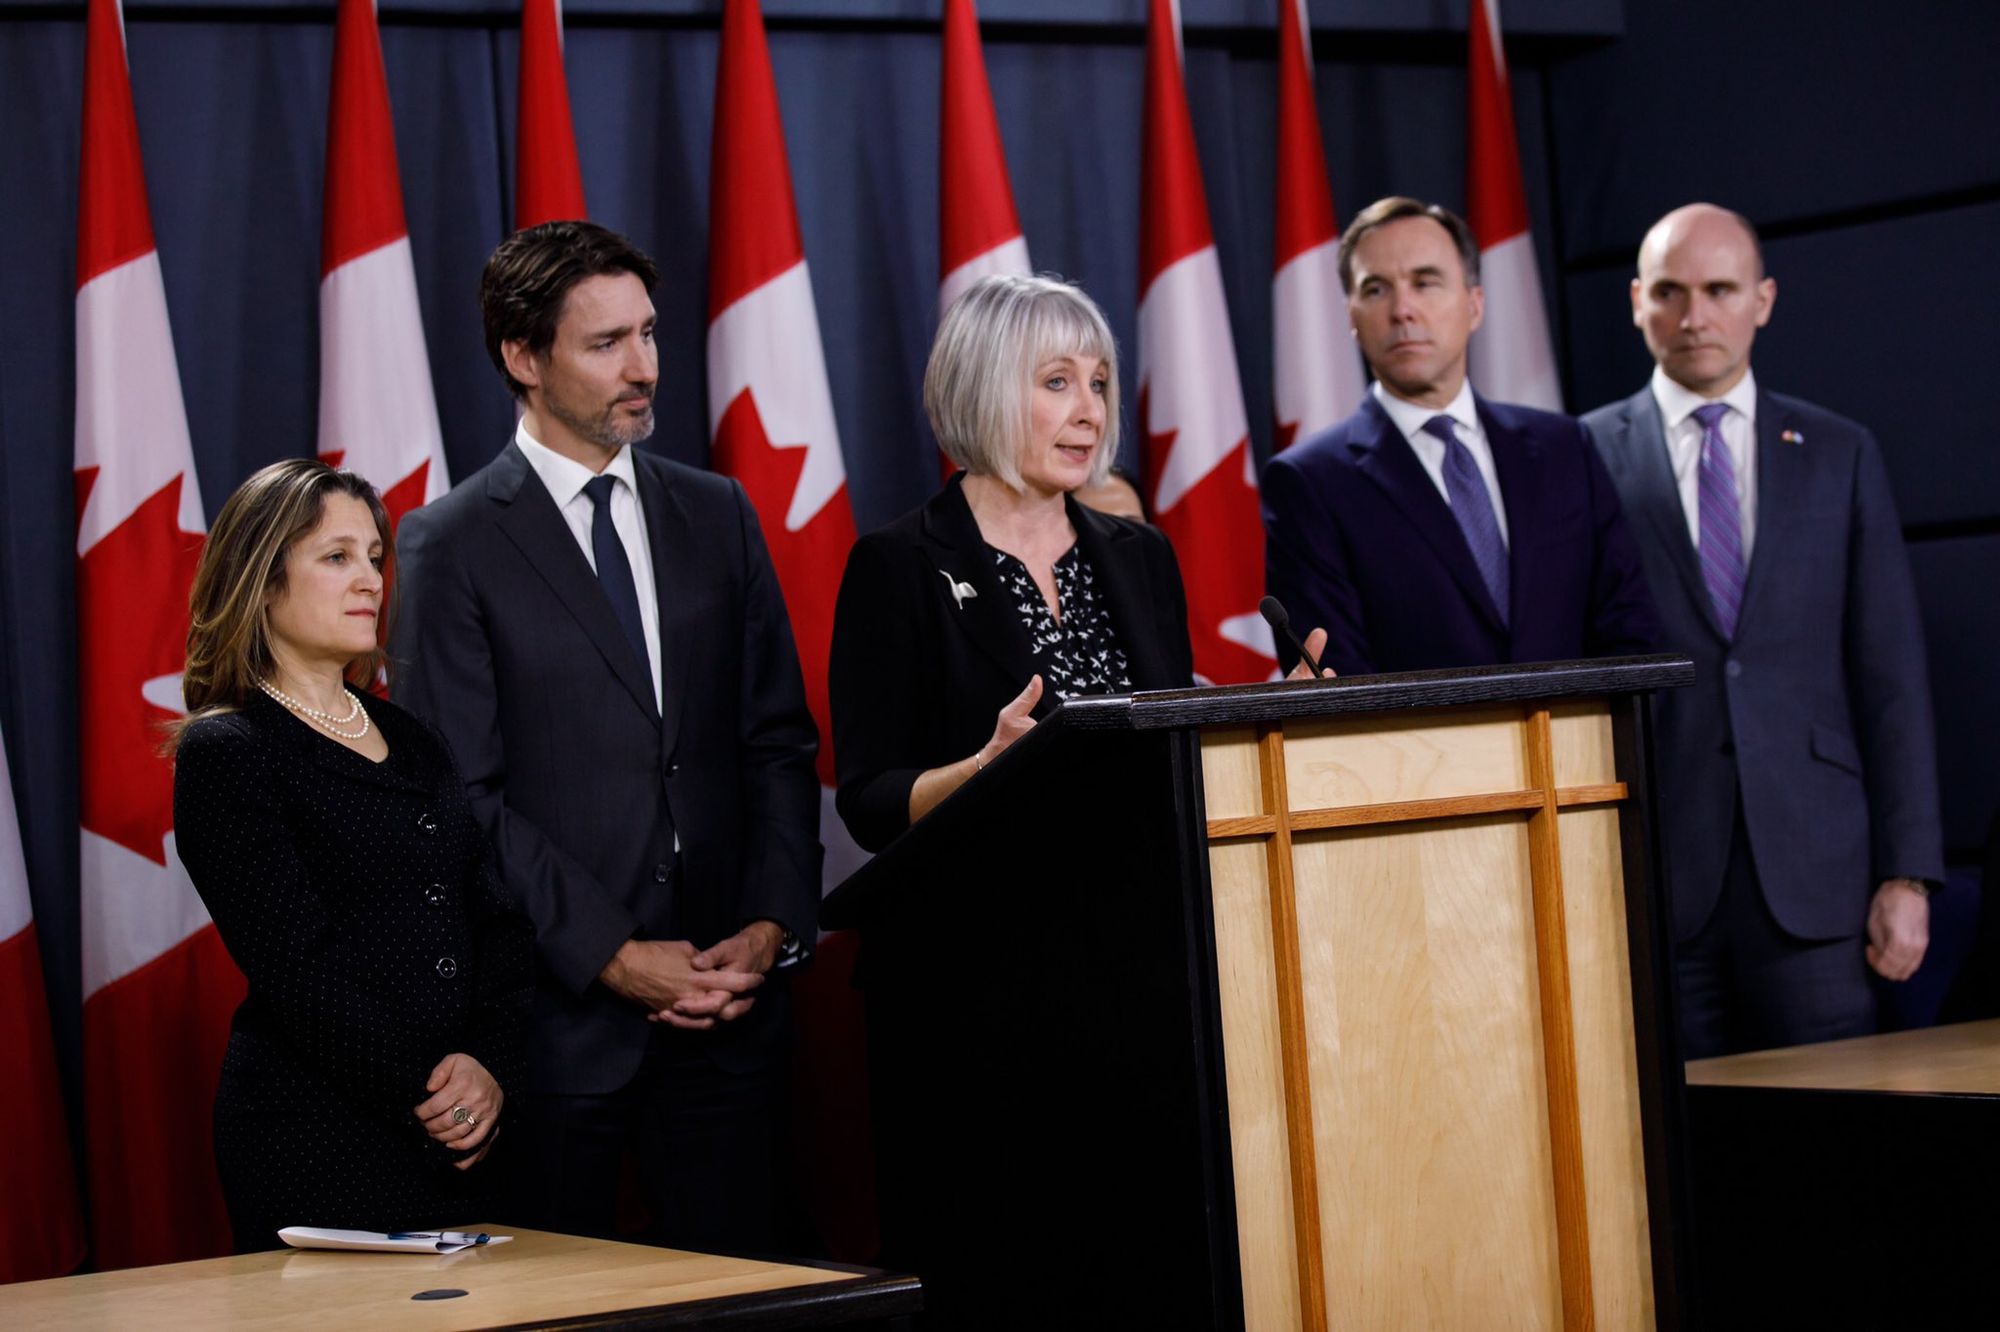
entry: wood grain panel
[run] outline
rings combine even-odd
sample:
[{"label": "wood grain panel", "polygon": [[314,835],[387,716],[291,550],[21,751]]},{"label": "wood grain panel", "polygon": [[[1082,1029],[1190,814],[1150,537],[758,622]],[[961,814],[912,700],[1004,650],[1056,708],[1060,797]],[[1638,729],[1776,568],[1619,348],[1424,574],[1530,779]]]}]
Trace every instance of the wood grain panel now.
[{"label": "wood grain panel", "polygon": [[1610,710],[1604,699],[1563,701],[1551,705],[1549,709],[1556,785],[1564,787],[1607,785],[1617,781],[1613,744],[1613,732]]},{"label": "wood grain panel", "polygon": [[[269,1329],[273,1332],[342,1332],[357,1327],[435,1332],[545,1322],[813,1284],[852,1281],[849,1273],[581,1238],[499,1226],[476,1228],[515,1236],[511,1243],[444,1256],[283,1250],[207,1261],[140,1268],[0,1288],[0,1324],[12,1329],[145,1328],[152,1332],[210,1332],[214,1329]],[[412,1302],[413,1292],[440,1287],[464,1288],[465,1298]]]},{"label": "wood grain panel", "polygon": [[1530,782],[1544,790],[1544,806],[1532,815],[1528,823],[1536,960],[1559,1262],[1562,1280],[1563,1325],[1571,1332],[1587,1332],[1594,1319],[1589,1229],[1572,1020],[1568,942],[1550,720],[1546,708],[1531,711],[1525,735]]},{"label": "wood grain panel", "polygon": [[[1560,1293],[1532,931],[1527,835],[1522,818],[1502,815],[1456,822],[1299,835],[1295,853],[1330,1322],[1333,1327],[1549,1327],[1559,1321]],[[1506,736],[1519,749],[1519,721]]]},{"label": "wood grain panel", "polygon": [[1451,712],[1288,724],[1286,731],[1287,782],[1292,809],[1301,810],[1432,799],[1520,790],[1528,785],[1521,737],[1522,714],[1517,707],[1459,709]]},{"label": "wood grain panel", "polygon": [[1764,1087],[2000,1096],[2000,1018],[1687,1062],[1686,1079],[1690,1085]]},{"label": "wood grain panel", "polygon": [[[1287,824],[1292,832],[1449,818],[1509,811],[1533,811],[1546,805],[1546,793],[1540,790],[1524,790],[1439,799],[1350,806],[1341,808],[1293,810]],[[1279,831],[1279,820],[1269,815],[1209,819],[1206,830],[1209,840],[1272,835]],[[1612,804],[1625,799],[1628,793],[1624,782],[1599,785],[1562,788],[1556,792],[1556,804],[1562,806]]]},{"label": "wood grain panel", "polygon": [[1250,840],[1211,846],[1209,860],[1223,1033],[1223,1046],[1246,1328],[1285,1331],[1302,1327],[1294,1232],[1285,1098],[1265,845]]},{"label": "wood grain panel", "polygon": [[[1274,968],[1282,1061],[1301,1325],[1305,1332],[1327,1332],[1323,1267],[1315,1260],[1322,1247],[1309,1068],[1302,989],[1301,960],[1290,829],[1281,813],[1274,835],[1265,843]],[[1259,728],[1259,762],[1263,805],[1267,810],[1284,811],[1287,807],[1283,733],[1276,725]]]},{"label": "wood grain panel", "polygon": [[1254,816],[1268,812],[1262,806],[1256,731],[1247,728],[1203,732],[1201,744],[1205,808],[1210,819]]},{"label": "wood grain panel", "polygon": [[1648,1221],[1618,815],[1616,808],[1566,810],[1559,816],[1584,1172],[1586,1179],[1593,1302],[1597,1326],[1611,1329],[1653,1326],[1654,1310]]}]

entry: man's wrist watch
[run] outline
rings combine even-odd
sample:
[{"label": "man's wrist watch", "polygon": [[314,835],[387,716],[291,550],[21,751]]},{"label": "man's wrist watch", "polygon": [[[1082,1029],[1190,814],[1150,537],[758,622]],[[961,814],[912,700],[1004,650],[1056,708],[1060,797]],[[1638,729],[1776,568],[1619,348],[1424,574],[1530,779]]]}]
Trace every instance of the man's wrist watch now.
[{"label": "man's wrist watch", "polygon": [[799,936],[781,926],[781,938],[774,958],[773,970],[795,965],[805,957],[805,946]]}]

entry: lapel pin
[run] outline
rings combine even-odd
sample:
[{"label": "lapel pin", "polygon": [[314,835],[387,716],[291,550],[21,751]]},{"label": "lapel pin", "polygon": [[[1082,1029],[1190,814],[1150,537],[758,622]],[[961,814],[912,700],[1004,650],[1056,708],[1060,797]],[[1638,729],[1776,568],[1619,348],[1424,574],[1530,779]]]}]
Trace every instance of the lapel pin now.
[{"label": "lapel pin", "polygon": [[1794,429],[1787,428],[1781,432],[1780,439],[1788,444],[1800,445],[1804,444],[1804,437],[1802,433]]},{"label": "lapel pin", "polygon": [[978,591],[968,583],[958,581],[946,571],[939,570],[958,608],[962,609],[966,598],[976,598]]}]

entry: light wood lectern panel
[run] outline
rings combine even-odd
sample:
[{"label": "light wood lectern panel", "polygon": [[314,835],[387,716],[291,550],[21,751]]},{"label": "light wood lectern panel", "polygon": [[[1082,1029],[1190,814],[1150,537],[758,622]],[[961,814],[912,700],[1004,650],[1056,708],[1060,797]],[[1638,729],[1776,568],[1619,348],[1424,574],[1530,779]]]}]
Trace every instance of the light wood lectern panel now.
[{"label": "light wood lectern panel", "polygon": [[1616,779],[1609,705],[1568,701],[1285,722],[1202,732],[1201,750],[1244,1315],[1246,1327],[1637,1326],[1653,1322],[1648,1219],[1618,813],[1628,789]]},{"label": "light wood lectern panel", "polygon": [[[960,1332],[1065,1327],[1275,1329],[1685,1326],[1679,1101],[1650,780],[1651,694],[1693,678],[1685,659],[1653,657],[1527,664],[1070,699],[826,898],[822,924],[861,930],[885,1263],[923,1276],[927,1319]],[[1066,1261],[1017,1272],[1023,1240]]]}]

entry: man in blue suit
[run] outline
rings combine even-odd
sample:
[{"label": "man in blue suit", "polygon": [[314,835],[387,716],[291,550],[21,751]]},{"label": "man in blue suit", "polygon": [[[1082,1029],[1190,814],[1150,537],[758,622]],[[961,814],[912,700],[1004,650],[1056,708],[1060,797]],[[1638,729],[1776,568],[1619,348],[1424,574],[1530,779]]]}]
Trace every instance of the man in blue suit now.
[{"label": "man in blue suit", "polygon": [[1635,546],[1621,519],[1618,497],[1579,423],[1569,417],[1479,399],[1466,381],[1466,348],[1483,310],[1477,243],[1460,217],[1412,198],[1390,197],[1360,212],[1342,237],[1338,260],[1353,331],[1376,379],[1368,399],[1350,418],[1272,458],[1262,481],[1269,589],[1295,621],[1327,628],[1324,663],[1344,675],[1652,651],[1658,630]]},{"label": "man in blue suit", "polygon": [[1751,342],[1769,318],[1777,295],[1750,223],[1723,208],[1698,203],[1667,214],[1644,238],[1631,294],[1634,319],[1657,363],[1649,386],[1584,418],[1625,504],[1661,614],[1666,648],[1694,658],[1697,683],[1657,698],[1657,754],[1682,1026],[1689,1058],[1838,1038],[1875,1030],[1875,999],[1867,967],[1895,982],[1915,972],[1928,945],[1928,893],[1943,875],[1937,780],[1923,641],[1899,522],[1874,437],[1865,428],[1803,401],[1764,391],[1750,371]]}]

